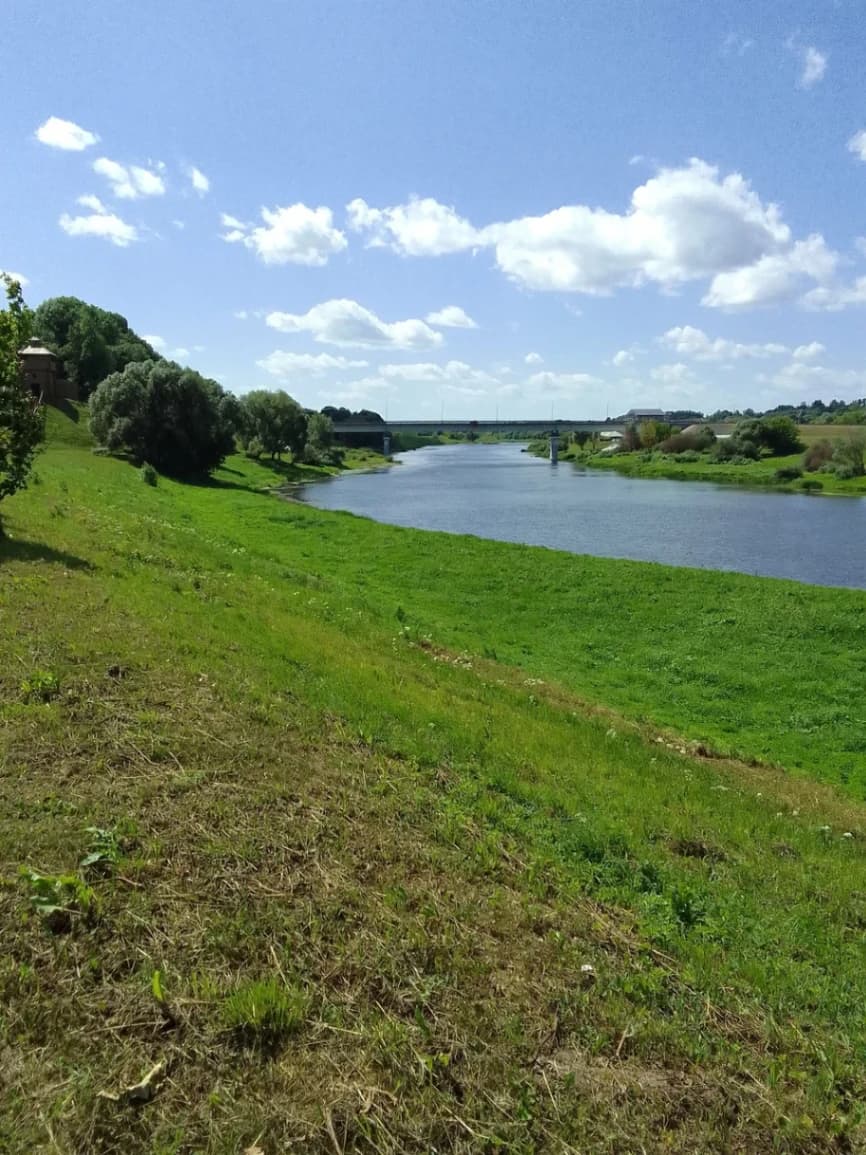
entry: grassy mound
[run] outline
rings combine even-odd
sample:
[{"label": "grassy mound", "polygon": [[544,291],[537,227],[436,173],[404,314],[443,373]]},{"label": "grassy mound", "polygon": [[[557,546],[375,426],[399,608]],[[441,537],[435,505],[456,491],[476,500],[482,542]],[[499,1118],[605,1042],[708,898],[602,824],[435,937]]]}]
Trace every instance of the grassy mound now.
[{"label": "grassy mound", "polygon": [[[864,595],[586,558],[390,528],[289,504],[260,492],[274,477],[267,467],[236,458],[207,485],[143,484],[139,472],[55,431],[34,487],[3,505],[10,540],[0,545],[0,1149],[68,1152],[409,1151],[839,1151],[860,1149],[866,976],[862,967],[866,858],[857,756],[838,703],[862,697],[862,668],[845,656],[866,620]],[[702,756],[673,730],[782,762],[797,754],[799,774]],[[750,665],[743,637],[763,621],[762,653]],[[851,798],[813,779],[848,780]],[[690,618],[687,632],[670,628],[675,611]],[[813,648],[797,666],[806,628]]]}]

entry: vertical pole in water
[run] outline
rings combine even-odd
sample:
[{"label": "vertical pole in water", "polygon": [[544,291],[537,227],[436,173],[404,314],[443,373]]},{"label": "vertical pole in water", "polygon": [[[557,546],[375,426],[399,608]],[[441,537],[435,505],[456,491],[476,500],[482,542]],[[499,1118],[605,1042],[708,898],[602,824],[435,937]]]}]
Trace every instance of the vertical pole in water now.
[{"label": "vertical pole in water", "polygon": [[559,438],[559,434],[555,432],[550,434],[550,440],[549,444],[550,450],[550,460],[551,464],[557,464],[558,460]]},{"label": "vertical pole in water", "polygon": [[383,455],[386,457],[390,456],[391,446],[391,435],[387,432],[383,434]]}]

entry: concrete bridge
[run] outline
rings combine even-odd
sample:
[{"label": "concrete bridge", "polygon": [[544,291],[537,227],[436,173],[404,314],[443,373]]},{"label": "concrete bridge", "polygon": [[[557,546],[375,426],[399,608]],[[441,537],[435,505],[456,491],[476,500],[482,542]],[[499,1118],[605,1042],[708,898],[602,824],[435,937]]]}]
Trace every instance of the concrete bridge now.
[{"label": "concrete bridge", "polygon": [[[432,418],[417,420],[399,420],[382,422],[348,421],[334,423],[334,433],[337,440],[346,435],[364,435],[382,438],[383,452],[387,455],[390,451],[392,434],[403,432],[421,436],[434,436],[447,433],[474,434],[478,436],[489,433],[525,434],[529,438],[540,439],[548,436],[551,442],[551,460],[556,460],[559,434],[572,432],[603,433],[621,432],[642,417],[623,419],[592,420],[555,418],[500,420],[443,420]],[[650,419],[661,420],[677,428],[684,428],[694,423],[695,418],[681,419],[668,419],[663,413]]]}]

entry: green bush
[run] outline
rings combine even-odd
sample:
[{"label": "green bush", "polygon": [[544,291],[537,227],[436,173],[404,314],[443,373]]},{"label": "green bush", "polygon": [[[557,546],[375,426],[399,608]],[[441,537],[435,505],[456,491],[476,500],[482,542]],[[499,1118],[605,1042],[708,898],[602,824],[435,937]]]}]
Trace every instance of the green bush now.
[{"label": "green bush", "polygon": [[758,459],[760,455],[757,445],[751,440],[747,438],[742,439],[733,434],[730,438],[717,440],[710,454],[710,460],[717,462],[724,462],[730,464],[738,464]]},{"label": "green bush", "polygon": [[779,416],[771,418],[752,418],[739,422],[733,432],[731,439],[743,443],[752,443],[758,450],[766,449],[771,456],[784,456],[803,450],[796,424],[788,417]]},{"label": "green bush", "polygon": [[707,425],[699,430],[692,432],[683,432],[675,433],[663,440],[658,446],[661,451],[667,453],[679,453],[691,451],[699,451],[709,449],[716,441],[716,435]]},{"label": "green bush", "polygon": [[795,480],[801,478],[803,472],[801,468],[797,466],[788,466],[780,468],[775,471],[773,477],[775,481],[783,482]]},{"label": "green bush", "polygon": [[818,492],[823,490],[823,483],[819,480],[815,478],[804,478],[799,484],[799,488],[805,492]]},{"label": "green bush", "polygon": [[151,464],[145,462],[140,471],[140,476],[143,483],[152,487],[156,487],[158,483],[158,473]]},{"label": "green bush", "polygon": [[767,448],[772,456],[786,456],[800,451],[804,448],[796,425],[790,417],[782,416],[766,418],[761,422],[762,428],[759,444]]},{"label": "green bush", "polygon": [[829,440],[824,439],[815,442],[807,447],[803,456],[802,467],[807,472],[817,472],[833,458],[833,446]]},{"label": "green bush", "polygon": [[864,453],[866,453],[866,436],[857,434],[840,440],[835,443],[833,454],[833,463],[835,464],[837,477],[847,479],[864,475],[866,468],[864,464]]}]

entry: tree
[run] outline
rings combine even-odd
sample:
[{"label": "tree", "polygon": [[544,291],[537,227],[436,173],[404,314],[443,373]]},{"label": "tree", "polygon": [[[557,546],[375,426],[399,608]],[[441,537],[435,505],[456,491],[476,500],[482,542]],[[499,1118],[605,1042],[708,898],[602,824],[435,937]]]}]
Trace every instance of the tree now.
[{"label": "tree", "polygon": [[284,391],[254,390],[240,399],[244,417],[243,430],[247,440],[257,439],[265,452],[276,458],[286,451],[290,452],[293,460],[302,454],[307,440],[307,416],[299,404]]},{"label": "tree", "polygon": [[307,445],[317,454],[327,453],[333,442],[334,431],[333,424],[329,417],[322,413],[310,413],[307,419]]},{"label": "tree", "polygon": [[127,450],[137,462],[147,462],[166,474],[180,476],[211,472],[234,448],[234,419],[228,397],[217,383],[191,370],[166,361],[130,363],[122,372],[112,374],[100,384],[90,398],[91,429],[98,441],[112,451]]},{"label": "tree", "polygon": [[652,419],[642,423],[639,429],[640,446],[644,448],[652,448],[673,434],[673,428],[667,423]]},{"label": "tree", "polygon": [[103,379],[113,372],[122,371],[128,364],[161,359],[154,349],[131,329],[123,316],[89,304],[75,297],[63,296],[48,299],[40,304],[34,313],[34,330],[40,338],[62,361],[68,379],[77,386],[82,397],[87,397]]},{"label": "tree", "polygon": [[778,416],[767,418],[752,418],[738,423],[733,432],[731,440],[752,443],[760,449],[766,449],[771,456],[782,456],[800,452],[803,448],[796,425],[789,416]]},{"label": "tree", "polygon": [[[44,436],[44,415],[40,405],[23,380],[18,359],[18,350],[25,344],[32,332],[32,313],[24,304],[20,284],[4,274],[0,274],[0,280],[5,286],[7,306],[0,314],[0,500],[23,488],[26,484],[38,447]],[[4,532],[0,521],[0,538]]]},{"label": "tree", "polygon": [[799,452],[804,448],[799,436],[797,426],[789,416],[778,416],[766,419],[762,422],[763,428],[763,443],[768,449],[772,456],[784,456]]},{"label": "tree", "polygon": [[619,444],[618,449],[621,452],[631,452],[641,448],[641,440],[640,433],[636,425],[633,423],[626,426]]},{"label": "tree", "polygon": [[344,457],[342,451],[334,446],[334,430],[332,421],[326,414],[312,411],[307,413],[307,429],[306,442],[303,453],[303,461],[309,464],[341,464]]}]

